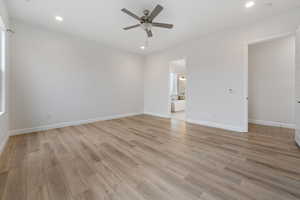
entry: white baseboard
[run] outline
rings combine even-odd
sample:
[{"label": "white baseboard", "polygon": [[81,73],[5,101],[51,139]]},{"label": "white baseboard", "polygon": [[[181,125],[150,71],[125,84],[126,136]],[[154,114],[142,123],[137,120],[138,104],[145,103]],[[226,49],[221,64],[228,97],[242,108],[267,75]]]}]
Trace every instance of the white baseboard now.
[{"label": "white baseboard", "polygon": [[7,142],[9,137],[7,133],[1,140],[0,143],[0,155],[2,153]]},{"label": "white baseboard", "polygon": [[70,126],[74,126],[79,125],[91,123],[95,122],[100,121],[115,119],[133,116],[139,115],[144,113],[131,113],[127,114],[123,114],[97,118],[84,120],[68,122],[64,122],[53,124],[42,126],[30,128],[20,129],[15,130],[11,130],[10,133],[11,136],[24,134],[31,133],[35,132],[48,130],[57,128],[61,128]]},{"label": "white baseboard", "polygon": [[[186,122],[210,127],[223,129],[232,131],[241,132],[247,132],[247,129],[243,127],[238,127],[224,124],[220,124],[215,122],[205,121],[201,121],[197,120],[187,119]],[[154,116],[165,118],[171,118],[171,116],[169,115],[165,115],[149,112],[144,112],[144,114]]]},{"label": "white baseboard", "polygon": [[295,124],[283,123],[279,122],[267,121],[261,120],[249,119],[249,123],[258,124],[258,125],[271,126],[278,127],[289,128],[293,129],[295,128]]},{"label": "white baseboard", "polygon": [[160,114],[149,112],[144,112],[145,115],[149,115],[163,118],[170,118],[170,115],[166,115]]},{"label": "white baseboard", "polygon": [[215,122],[207,121],[197,120],[187,119],[186,121],[193,124],[197,124],[199,125],[211,127],[216,128],[227,130],[238,132],[245,133],[243,132],[247,132],[246,128],[242,127],[235,126],[224,124],[217,123]]}]

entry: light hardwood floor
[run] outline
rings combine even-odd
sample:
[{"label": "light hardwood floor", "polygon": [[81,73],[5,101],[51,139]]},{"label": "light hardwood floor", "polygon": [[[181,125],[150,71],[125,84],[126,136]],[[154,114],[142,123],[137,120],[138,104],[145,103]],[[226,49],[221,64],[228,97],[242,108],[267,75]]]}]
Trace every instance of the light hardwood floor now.
[{"label": "light hardwood floor", "polygon": [[293,130],[251,125],[249,133],[245,134],[237,133],[190,124],[177,120],[171,120],[142,115],[128,118],[98,122],[91,124],[58,129],[26,135],[11,137],[0,159],[0,200],[98,200],[105,199],[128,200],[192,200],[201,199],[205,200],[222,199],[232,200],[237,199],[245,200],[264,199],[277,200],[300,199],[300,152],[293,140]]},{"label": "light hardwood floor", "polygon": [[173,113],[172,111],[171,116],[172,119],[182,120],[186,120],[186,116],[185,111],[181,111],[179,112],[175,112]]}]

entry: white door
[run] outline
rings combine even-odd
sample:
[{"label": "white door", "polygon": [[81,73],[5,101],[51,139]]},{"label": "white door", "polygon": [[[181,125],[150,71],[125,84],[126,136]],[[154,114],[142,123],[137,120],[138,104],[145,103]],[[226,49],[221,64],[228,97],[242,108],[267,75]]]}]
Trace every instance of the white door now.
[{"label": "white door", "polygon": [[295,72],[296,76],[295,82],[296,84],[295,90],[296,88],[296,137],[296,141],[300,147],[300,28],[299,28],[296,33],[296,74]]}]

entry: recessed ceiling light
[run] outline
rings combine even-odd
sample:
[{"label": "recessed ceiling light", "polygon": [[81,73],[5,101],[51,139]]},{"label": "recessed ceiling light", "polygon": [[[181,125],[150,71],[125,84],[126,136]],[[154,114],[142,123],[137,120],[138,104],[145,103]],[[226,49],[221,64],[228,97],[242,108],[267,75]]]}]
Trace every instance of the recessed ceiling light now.
[{"label": "recessed ceiling light", "polygon": [[145,50],[145,46],[141,46],[140,49]]},{"label": "recessed ceiling light", "polygon": [[55,19],[60,22],[64,21],[62,20],[64,19],[60,16],[55,16]]},{"label": "recessed ceiling light", "polygon": [[246,8],[250,8],[254,6],[255,4],[255,2],[253,1],[249,1],[247,2],[246,2],[245,6]]}]

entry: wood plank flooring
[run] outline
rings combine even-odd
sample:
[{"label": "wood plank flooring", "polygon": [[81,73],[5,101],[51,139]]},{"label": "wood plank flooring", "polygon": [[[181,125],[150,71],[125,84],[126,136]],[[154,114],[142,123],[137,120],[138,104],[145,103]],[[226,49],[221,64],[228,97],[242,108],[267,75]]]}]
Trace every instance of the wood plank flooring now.
[{"label": "wood plank flooring", "polygon": [[291,200],[300,199],[300,151],[296,146],[293,139],[294,135],[293,130],[280,128],[266,127],[251,125],[249,133],[243,134],[195,125],[181,121],[165,119],[144,115],[132,117],[52,130],[14,137],[10,138],[6,147],[0,158],[0,200],[136,200],[219,200],[223,199],[230,200],[240,199],[245,200],[261,199],[266,200]]}]

